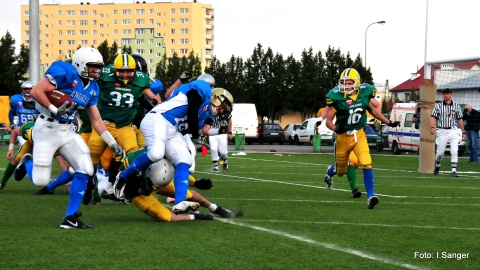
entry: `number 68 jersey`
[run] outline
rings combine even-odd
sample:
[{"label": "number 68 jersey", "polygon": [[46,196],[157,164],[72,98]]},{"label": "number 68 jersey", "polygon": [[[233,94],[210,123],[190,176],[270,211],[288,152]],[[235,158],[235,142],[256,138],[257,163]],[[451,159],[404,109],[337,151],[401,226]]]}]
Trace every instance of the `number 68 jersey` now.
[{"label": "number 68 jersey", "polygon": [[366,125],[367,116],[366,111],[371,99],[375,97],[376,89],[372,85],[363,83],[365,84],[361,84],[357,95],[346,95],[340,92],[338,86],[329,91],[329,92],[326,96],[326,101],[327,105],[335,109],[336,113],[336,126],[344,126],[346,131],[359,130],[365,127]]},{"label": "number 68 jersey", "polygon": [[134,77],[126,85],[115,77],[113,65],[103,68],[101,79],[98,82],[100,86],[100,96],[98,106],[102,119],[116,123],[116,129],[129,125],[133,122],[138,104],[138,98],[142,96],[145,90],[150,87],[150,78],[144,73],[140,71],[136,71]]}]

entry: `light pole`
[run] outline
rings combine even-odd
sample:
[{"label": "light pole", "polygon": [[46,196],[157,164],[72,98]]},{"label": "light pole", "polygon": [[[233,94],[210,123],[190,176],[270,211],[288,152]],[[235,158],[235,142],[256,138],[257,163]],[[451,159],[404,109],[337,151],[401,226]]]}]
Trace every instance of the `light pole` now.
[{"label": "light pole", "polygon": [[379,22],[374,22],[368,25],[365,31],[365,56],[364,54],[365,60],[365,69],[367,69],[367,32],[369,27],[374,24],[384,24],[387,22],[385,21],[377,21]]}]

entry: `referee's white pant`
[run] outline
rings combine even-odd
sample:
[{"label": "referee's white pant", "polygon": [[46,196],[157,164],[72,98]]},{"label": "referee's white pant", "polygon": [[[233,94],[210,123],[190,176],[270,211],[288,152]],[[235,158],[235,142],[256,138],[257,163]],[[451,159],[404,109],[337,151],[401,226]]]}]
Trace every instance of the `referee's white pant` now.
[{"label": "referee's white pant", "polygon": [[439,161],[443,158],[446,147],[448,142],[450,142],[451,163],[457,163],[458,159],[458,145],[461,139],[461,130],[456,128],[450,129],[436,129],[436,141],[437,147],[436,156],[436,160]]}]

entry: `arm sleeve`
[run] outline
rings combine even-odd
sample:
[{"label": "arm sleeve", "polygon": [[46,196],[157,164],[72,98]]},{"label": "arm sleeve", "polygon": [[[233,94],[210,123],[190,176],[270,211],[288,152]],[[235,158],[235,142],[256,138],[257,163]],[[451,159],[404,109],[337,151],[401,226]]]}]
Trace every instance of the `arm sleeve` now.
[{"label": "arm sleeve", "polygon": [[188,104],[187,114],[187,118],[188,126],[192,135],[192,139],[198,139],[199,135],[198,130],[198,114],[200,107],[202,103],[202,99],[198,92],[194,90],[192,90],[187,92]]}]

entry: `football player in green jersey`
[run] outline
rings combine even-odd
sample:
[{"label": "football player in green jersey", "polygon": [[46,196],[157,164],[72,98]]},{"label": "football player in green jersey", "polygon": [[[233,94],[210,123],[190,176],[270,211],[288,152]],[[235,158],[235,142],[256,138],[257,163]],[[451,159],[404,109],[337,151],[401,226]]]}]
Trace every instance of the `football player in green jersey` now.
[{"label": "football player in green jersey", "polygon": [[[327,127],[336,132],[337,136],[335,153],[337,176],[343,176],[347,171],[348,163],[350,152],[354,151],[363,169],[365,187],[368,198],[367,207],[372,210],[379,201],[378,197],[374,193],[374,178],[372,168],[372,160],[369,151],[366,135],[364,130],[367,118],[366,112],[367,110],[375,117],[384,123],[392,127],[398,126],[398,122],[392,122],[384,117],[378,109],[378,102],[375,98],[376,90],[374,86],[365,83],[361,84],[359,72],[352,68],[347,68],[342,73],[339,80],[339,84],[326,95],[326,99],[327,105],[332,109],[327,112]],[[332,123],[335,116],[336,118],[336,124]]]},{"label": "football player in green jersey", "polygon": [[[136,133],[132,126],[137,111],[138,99],[144,95],[144,92],[150,88],[150,79],[148,75],[140,71],[136,71],[136,66],[134,58],[127,54],[121,54],[115,58],[112,68],[111,64],[103,69],[101,78],[98,82],[100,87],[100,93],[98,106],[100,114],[106,125],[107,129],[127,153],[137,150],[138,148]],[[93,131],[89,139],[88,143],[91,153],[91,157],[94,167],[96,168],[103,153],[107,146],[99,134]],[[102,164],[103,168],[108,171],[111,166],[115,172],[121,164],[118,160],[109,164]],[[94,190],[87,189],[86,193],[90,193]],[[114,181],[114,177],[110,180]]]}]

